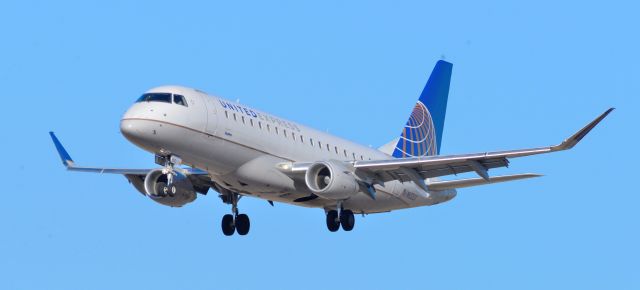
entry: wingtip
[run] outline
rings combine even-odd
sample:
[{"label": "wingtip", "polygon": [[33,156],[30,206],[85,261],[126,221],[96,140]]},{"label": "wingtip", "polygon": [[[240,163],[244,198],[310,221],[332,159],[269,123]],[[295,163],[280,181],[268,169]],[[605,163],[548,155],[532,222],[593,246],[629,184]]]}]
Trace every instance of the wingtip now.
[{"label": "wingtip", "polygon": [[531,173],[526,173],[522,175],[525,175],[531,178],[543,177],[544,175],[545,174]]},{"label": "wingtip", "polygon": [[565,140],[560,144],[552,147],[552,150],[556,151],[563,150],[571,149],[576,145],[594,128],[616,108],[612,107],[601,114],[596,118],[570,137]]},{"label": "wingtip", "polygon": [[59,140],[53,131],[50,131],[49,134],[52,139],[52,140],[62,162],[64,166],[68,167],[73,165],[73,161],[71,157]]}]

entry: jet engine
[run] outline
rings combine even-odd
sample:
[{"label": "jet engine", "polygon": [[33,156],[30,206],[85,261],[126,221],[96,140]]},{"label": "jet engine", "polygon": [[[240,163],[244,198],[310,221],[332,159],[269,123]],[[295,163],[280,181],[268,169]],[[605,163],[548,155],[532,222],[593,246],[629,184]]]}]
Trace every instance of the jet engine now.
[{"label": "jet engine", "polygon": [[338,200],[346,199],[355,194],[359,191],[359,185],[351,170],[347,166],[344,162],[336,160],[316,162],[310,166],[305,175],[305,181],[308,188],[315,194],[325,199]]},{"label": "jet engine", "polygon": [[[197,196],[196,191],[193,185],[190,181],[188,177],[176,171],[166,174],[164,169],[156,169],[149,172],[144,179],[144,193],[153,200],[161,204],[173,207],[180,207],[195,200]],[[167,184],[169,179],[168,174],[173,174],[172,180],[173,181],[171,185]]]}]

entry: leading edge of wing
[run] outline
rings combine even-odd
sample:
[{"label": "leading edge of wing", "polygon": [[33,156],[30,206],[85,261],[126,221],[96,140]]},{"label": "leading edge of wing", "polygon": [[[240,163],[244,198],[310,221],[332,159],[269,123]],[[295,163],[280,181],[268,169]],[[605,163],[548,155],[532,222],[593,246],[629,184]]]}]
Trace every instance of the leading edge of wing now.
[{"label": "leading edge of wing", "polygon": [[391,170],[403,167],[411,167],[448,164],[455,162],[460,162],[496,158],[513,158],[552,152],[571,149],[579,142],[615,108],[610,108],[603,113],[584,127],[558,145],[543,147],[525,149],[479,153],[452,155],[428,156],[420,157],[389,159],[383,160],[361,161],[354,162],[354,167],[358,169],[366,169],[374,171]]},{"label": "leading edge of wing", "polygon": [[84,167],[80,167],[76,166],[69,153],[64,147],[57,137],[54,132],[48,132],[55,146],[61,160],[64,166],[70,171],[100,173],[123,174],[144,175],[148,173],[152,169],[135,169],[113,168],[102,168]]},{"label": "leading edge of wing", "polygon": [[[57,137],[54,132],[49,132],[49,136],[50,135],[64,166],[70,171],[84,172],[99,173],[109,174],[138,175],[145,175],[154,169],[139,169],[117,168],[84,167],[80,167],[76,166],[70,155],[64,147]],[[207,172],[199,169],[193,168],[184,168],[188,174],[207,174]]]}]

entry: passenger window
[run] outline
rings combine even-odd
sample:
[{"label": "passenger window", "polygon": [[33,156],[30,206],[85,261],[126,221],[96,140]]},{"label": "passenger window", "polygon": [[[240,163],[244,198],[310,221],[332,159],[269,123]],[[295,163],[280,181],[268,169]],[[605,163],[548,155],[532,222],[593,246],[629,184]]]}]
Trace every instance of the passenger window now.
[{"label": "passenger window", "polygon": [[321,150],[322,148],[322,146],[320,141],[318,141],[318,146]]},{"label": "passenger window", "polygon": [[185,100],[184,96],[176,94],[173,95],[174,101],[174,103],[180,105],[187,107],[187,102]]},{"label": "passenger window", "polygon": [[237,118],[235,113],[233,113],[233,117],[234,121],[237,121]]},{"label": "passenger window", "polygon": [[344,157],[347,157],[347,151],[345,148],[343,152],[344,153]]},{"label": "passenger window", "polygon": [[295,133],[292,132],[291,134],[292,136],[292,138],[295,142]]},{"label": "passenger window", "polygon": [[287,133],[286,129],[283,129],[284,138],[285,137],[287,137]]},{"label": "passenger window", "polygon": [[303,135],[300,135],[300,139],[301,143],[304,143],[304,140]]},{"label": "passenger window", "polygon": [[310,138],[310,145],[313,146],[314,145],[313,140],[314,139]]},{"label": "passenger window", "polygon": [[254,126],[253,119],[250,119],[250,125],[253,127]]},{"label": "passenger window", "polygon": [[258,125],[261,130],[262,128],[262,126],[261,121],[258,121]]},{"label": "passenger window", "polygon": [[242,123],[245,124],[245,117],[243,116],[241,116]]},{"label": "passenger window", "polygon": [[275,130],[276,134],[279,134],[279,130],[277,126],[276,125]]},{"label": "passenger window", "polygon": [[227,119],[229,118],[228,111],[225,110],[225,115]]},{"label": "passenger window", "polygon": [[363,160],[364,160],[363,156],[361,155],[360,154],[360,159]]},{"label": "passenger window", "polygon": [[338,149],[336,145],[334,148],[335,149],[335,153],[338,154],[339,154],[338,151]]},{"label": "passenger window", "polygon": [[331,152],[330,151],[330,145],[328,144],[326,144],[327,151]]},{"label": "passenger window", "polygon": [[267,131],[270,132],[270,126],[271,125],[267,124]]},{"label": "passenger window", "polygon": [[356,160],[356,155],[357,154],[353,153],[352,152],[353,160]]}]

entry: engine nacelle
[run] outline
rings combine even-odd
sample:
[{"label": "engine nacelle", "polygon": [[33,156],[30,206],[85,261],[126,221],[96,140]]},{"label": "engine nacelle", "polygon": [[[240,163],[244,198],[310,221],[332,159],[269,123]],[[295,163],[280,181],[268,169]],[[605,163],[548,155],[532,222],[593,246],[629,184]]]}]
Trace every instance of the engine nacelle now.
[{"label": "engine nacelle", "polygon": [[166,174],[164,174],[162,169],[156,169],[149,172],[144,179],[144,188],[146,195],[155,201],[161,204],[173,207],[180,207],[195,200],[197,196],[194,186],[186,176],[177,172],[173,179],[173,183],[171,187],[167,187],[167,183],[168,179]]},{"label": "engine nacelle", "polygon": [[346,199],[356,194],[359,190],[359,185],[351,170],[347,166],[344,162],[335,160],[316,162],[310,166],[305,175],[305,181],[308,188],[315,194],[325,199],[338,200]]}]

